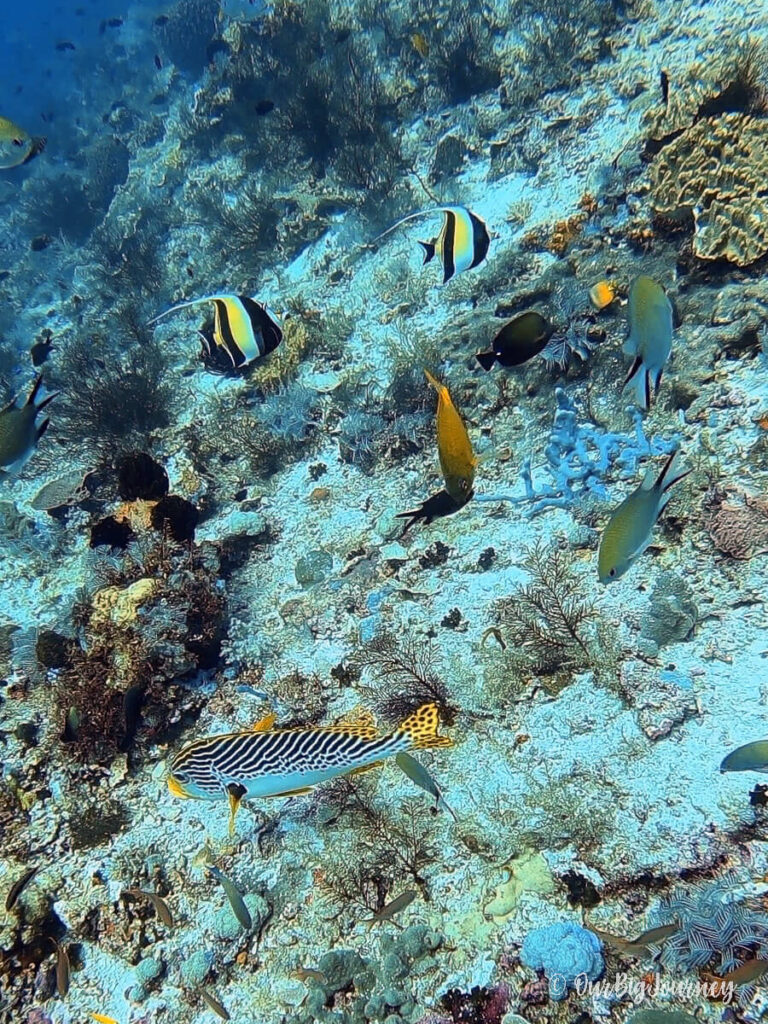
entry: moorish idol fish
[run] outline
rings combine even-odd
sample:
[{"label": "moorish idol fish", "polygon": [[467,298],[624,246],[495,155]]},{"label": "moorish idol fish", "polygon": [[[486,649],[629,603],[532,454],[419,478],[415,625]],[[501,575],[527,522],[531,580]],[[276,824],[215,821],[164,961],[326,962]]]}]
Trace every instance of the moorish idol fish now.
[{"label": "moorish idol fish", "polygon": [[445,206],[410,214],[398,221],[373,241],[377,242],[407,221],[440,212],[444,215],[443,225],[437,239],[427,242],[419,241],[425,252],[424,264],[429,263],[437,253],[443,268],[443,284],[456,274],[478,266],[486,257],[491,239],[486,224],[473,212],[462,206]]},{"label": "moorish idol fish", "polygon": [[42,376],[38,375],[23,406],[18,406],[18,395],[0,411],[0,478],[8,474],[16,474],[22,469],[49,425],[49,419],[45,418],[41,423],[37,424],[37,415],[59,394],[55,391],[36,404],[36,398],[42,383]]},{"label": "moorish idol fish", "polygon": [[212,331],[199,331],[203,341],[204,357],[215,365],[219,362],[218,357],[223,355],[226,368],[241,368],[277,349],[283,337],[282,327],[275,314],[265,305],[247,296],[237,296],[229,294],[218,294],[178,304],[149,321],[147,326],[152,325],[173,312],[212,301],[214,308],[214,323]]},{"label": "moorish idol fish", "polygon": [[167,781],[170,792],[176,797],[228,801],[231,813],[230,828],[243,798],[285,797],[308,792],[317,784],[341,775],[359,773],[380,765],[383,759],[407,751],[452,745],[452,739],[438,734],[439,716],[436,703],[425,703],[390,733],[382,736],[371,722],[345,723],[329,726],[274,727],[275,715],[270,715],[248,731],[223,734],[195,741],[184,747],[171,761]]}]

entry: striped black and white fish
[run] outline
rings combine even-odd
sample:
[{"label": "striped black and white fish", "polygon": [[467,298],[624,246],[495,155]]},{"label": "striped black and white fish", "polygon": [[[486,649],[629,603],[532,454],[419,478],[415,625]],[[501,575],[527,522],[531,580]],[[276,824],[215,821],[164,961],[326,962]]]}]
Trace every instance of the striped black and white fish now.
[{"label": "striped black and white fish", "polygon": [[214,322],[212,330],[199,332],[203,342],[205,360],[224,369],[243,367],[263,357],[277,348],[283,337],[282,325],[276,315],[265,305],[247,296],[219,294],[185,302],[172,307],[148,322],[147,327],[176,311],[209,302],[214,305]]},{"label": "striped black and white fish", "polygon": [[444,217],[442,228],[435,240],[427,242],[419,241],[425,252],[424,263],[428,263],[437,255],[443,268],[443,284],[456,274],[478,266],[486,257],[490,243],[490,236],[485,222],[465,206],[446,206],[410,214],[395,223],[374,241],[381,239],[404,223],[413,219],[441,212]]},{"label": "striped black and white fish", "polygon": [[437,704],[427,702],[407,718],[393,732],[383,735],[369,722],[322,726],[274,727],[275,716],[271,715],[248,731],[223,734],[195,741],[184,747],[171,761],[167,781],[170,792],[176,797],[229,801],[232,821],[243,798],[285,797],[308,792],[317,784],[342,775],[358,773],[379,765],[384,759],[405,751],[453,745],[451,739],[438,733],[439,717]]}]

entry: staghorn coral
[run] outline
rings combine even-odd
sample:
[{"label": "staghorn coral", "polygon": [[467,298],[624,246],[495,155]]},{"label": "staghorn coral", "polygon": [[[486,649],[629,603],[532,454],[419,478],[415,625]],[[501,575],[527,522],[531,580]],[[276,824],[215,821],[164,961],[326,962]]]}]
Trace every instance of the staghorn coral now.
[{"label": "staghorn coral", "polygon": [[705,528],[709,533],[717,550],[733,558],[745,560],[768,550],[768,499],[743,494],[741,504],[727,504],[725,492],[714,490],[708,493],[705,499],[703,520]]},{"label": "staghorn coral", "polygon": [[650,168],[651,202],[656,215],[673,219],[692,214],[694,222],[693,252],[704,259],[726,259],[740,266],[747,266],[768,251],[768,199],[765,195],[763,185],[768,169],[768,120],[741,113],[726,113],[719,116],[702,119],[661,150]]}]

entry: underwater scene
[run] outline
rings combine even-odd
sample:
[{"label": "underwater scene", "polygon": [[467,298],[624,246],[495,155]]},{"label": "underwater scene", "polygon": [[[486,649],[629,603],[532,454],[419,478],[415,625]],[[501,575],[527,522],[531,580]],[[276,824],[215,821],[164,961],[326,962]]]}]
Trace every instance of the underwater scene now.
[{"label": "underwater scene", "polygon": [[19,1024],[703,1024],[768,1021],[768,4],[762,0],[31,0],[0,10],[0,1023]]}]

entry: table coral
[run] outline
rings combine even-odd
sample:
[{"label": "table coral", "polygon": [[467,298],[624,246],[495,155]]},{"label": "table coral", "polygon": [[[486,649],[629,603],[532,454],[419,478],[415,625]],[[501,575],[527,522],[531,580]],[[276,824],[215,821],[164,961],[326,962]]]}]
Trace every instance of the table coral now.
[{"label": "table coral", "polygon": [[694,253],[702,259],[726,259],[742,267],[752,263],[768,250],[768,201],[763,188],[768,162],[768,120],[744,114],[727,113],[717,117],[705,118],[697,122],[661,150],[651,167],[650,174],[653,208],[657,215],[675,218],[691,212],[695,224],[693,244]]}]

